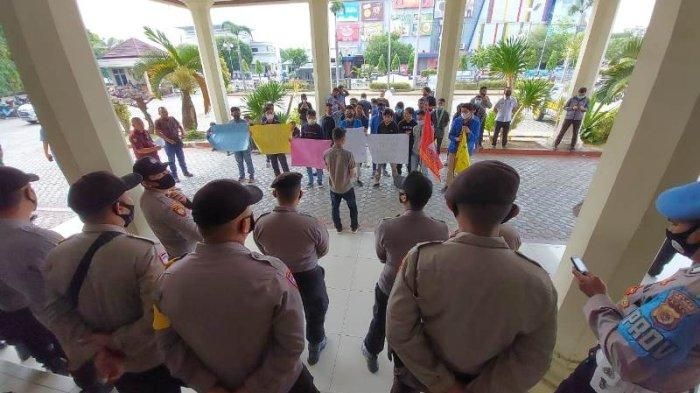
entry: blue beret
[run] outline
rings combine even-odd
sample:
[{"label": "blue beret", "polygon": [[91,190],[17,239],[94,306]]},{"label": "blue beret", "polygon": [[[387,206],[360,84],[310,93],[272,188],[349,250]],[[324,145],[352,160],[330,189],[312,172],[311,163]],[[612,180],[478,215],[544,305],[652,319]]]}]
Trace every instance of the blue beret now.
[{"label": "blue beret", "polygon": [[660,194],[656,201],[656,208],[662,215],[671,220],[678,221],[693,221],[700,220],[700,181],[696,181],[685,185],[669,189]]}]

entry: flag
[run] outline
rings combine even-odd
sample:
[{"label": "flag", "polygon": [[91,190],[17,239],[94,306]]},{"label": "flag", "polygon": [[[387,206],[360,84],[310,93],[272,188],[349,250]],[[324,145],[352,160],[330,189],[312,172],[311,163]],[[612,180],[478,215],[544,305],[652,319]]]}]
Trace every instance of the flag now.
[{"label": "flag", "polygon": [[440,181],[440,171],[442,167],[442,163],[440,159],[438,148],[435,142],[435,133],[432,124],[430,111],[427,111],[425,118],[420,144],[420,158],[422,162],[433,174]]},{"label": "flag", "polygon": [[470,165],[470,157],[467,148],[467,142],[468,136],[464,133],[462,133],[458,147],[455,159],[455,175],[456,175],[467,169]]}]

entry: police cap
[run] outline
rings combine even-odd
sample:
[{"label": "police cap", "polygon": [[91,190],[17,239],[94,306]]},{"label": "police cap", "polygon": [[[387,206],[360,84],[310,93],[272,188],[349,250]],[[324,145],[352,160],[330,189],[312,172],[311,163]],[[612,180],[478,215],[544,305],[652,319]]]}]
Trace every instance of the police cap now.
[{"label": "police cap", "polygon": [[29,183],[39,180],[38,175],[26,173],[13,167],[1,166],[0,169],[0,202],[5,200],[9,195],[25,186]]},{"label": "police cap", "polygon": [[656,208],[662,215],[671,220],[678,221],[700,221],[700,181],[696,181],[688,184],[666,190],[659,195],[656,201]]},{"label": "police cap", "polygon": [[284,189],[297,188],[301,186],[302,174],[297,172],[285,172],[276,177],[271,186],[271,188],[276,189]]},{"label": "police cap", "polygon": [[81,216],[89,216],[114,203],[127,191],[132,189],[139,185],[143,179],[141,175],[134,173],[126,175],[121,178],[107,171],[97,171],[85,175],[78,179],[75,183],[70,186],[68,194],[68,206]]},{"label": "police cap", "polygon": [[141,158],[137,160],[133,166],[133,172],[141,175],[145,179],[147,180],[149,176],[160,174],[168,168],[168,163],[163,163],[159,160],[154,157],[150,156],[146,156]]},{"label": "police cap", "polygon": [[222,225],[235,219],[245,211],[247,207],[256,203],[262,199],[263,193],[258,187],[250,185],[243,185],[237,181],[226,179],[221,179],[212,181],[208,183],[195,193],[192,204],[192,215],[193,219],[197,225],[205,227],[212,227]]},{"label": "police cap", "polygon": [[445,194],[445,198],[448,203],[456,205],[465,204],[500,204],[505,205],[514,203],[519,186],[520,178],[516,170],[503,162],[492,160],[488,160],[473,164],[466,170],[456,177]]}]

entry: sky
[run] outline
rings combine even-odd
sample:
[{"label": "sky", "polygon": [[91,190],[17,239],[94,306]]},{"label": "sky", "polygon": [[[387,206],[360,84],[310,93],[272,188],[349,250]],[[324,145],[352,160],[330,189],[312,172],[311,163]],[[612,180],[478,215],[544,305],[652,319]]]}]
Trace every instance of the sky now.
[{"label": "sky", "polygon": [[[164,4],[151,0],[77,0],[86,28],[102,37],[112,37],[123,39],[134,37],[144,39],[143,26],[149,26],[162,30],[176,42],[179,36],[177,26],[192,25],[191,15],[187,9]],[[281,48],[298,47],[310,49],[310,34],[308,5],[304,3],[234,7],[214,7],[211,14],[214,23],[218,24],[227,20],[253,28],[253,40],[270,42]],[[630,28],[647,26],[656,0],[622,0],[616,19],[613,32],[621,31]],[[335,28],[331,20],[331,32]]]}]

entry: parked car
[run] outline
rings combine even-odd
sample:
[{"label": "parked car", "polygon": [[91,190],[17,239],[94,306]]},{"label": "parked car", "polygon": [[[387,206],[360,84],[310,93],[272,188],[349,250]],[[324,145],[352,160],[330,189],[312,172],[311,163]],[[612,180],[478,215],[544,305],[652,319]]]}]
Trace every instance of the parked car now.
[{"label": "parked car", "polygon": [[28,103],[20,106],[17,111],[19,118],[28,122],[31,124],[35,124],[39,122],[32,104]]}]

